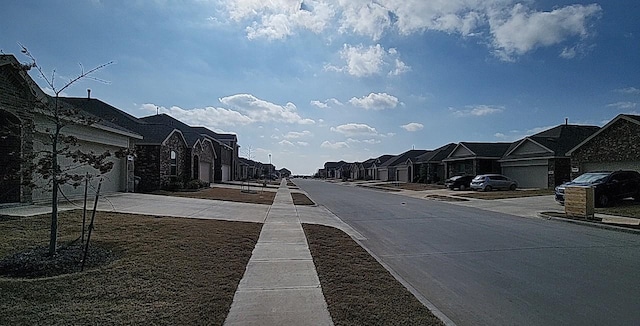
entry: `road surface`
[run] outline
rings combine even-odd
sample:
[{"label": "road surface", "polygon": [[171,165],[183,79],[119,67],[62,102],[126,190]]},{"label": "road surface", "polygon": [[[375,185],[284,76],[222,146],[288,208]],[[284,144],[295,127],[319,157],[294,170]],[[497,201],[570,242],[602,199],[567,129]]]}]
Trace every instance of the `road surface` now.
[{"label": "road surface", "polygon": [[327,208],[365,237],[363,244],[453,321],[459,325],[640,325],[640,235],[595,228],[550,220],[519,217],[442,202],[410,198],[391,193],[351,186],[338,185],[327,182],[297,179],[296,184],[318,204]]}]

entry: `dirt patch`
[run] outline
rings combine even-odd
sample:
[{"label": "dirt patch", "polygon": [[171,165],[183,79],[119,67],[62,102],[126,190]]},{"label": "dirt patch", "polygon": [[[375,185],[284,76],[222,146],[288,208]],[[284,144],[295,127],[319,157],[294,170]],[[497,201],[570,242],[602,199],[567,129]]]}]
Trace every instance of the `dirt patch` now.
[{"label": "dirt patch", "polygon": [[404,190],[418,191],[431,190],[444,189],[444,186],[435,184],[408,183],[389,183],[385,184],[380,184],[375,186],[389,189]]},{"label": "dirt patch", "polygon": [[465,201],[469,201],[468,199],[455,197],[439,195],[430,194],[432,195],[427,195],[423,197],[425,198],[439,201],[456,202]]},{"label": "dirt patch", "polygon": [[315,203],[304,194],[302,193],[291,193],[292,198],[294,203],[294,205],[315,205]]},{"label": "dirt patch", "polygon": [[442,325],[442,323],[381,265],[345,233],[337,229],[319,225],[303,224],[309,245],[331,316],[335,325]]},{"label": "dirt patch", "polygon": [[[36,280],[0,278],[0,324],[15,325],[34,325],[44,323],[55,325],[106,324],[221,325],[227,316],[236,288],[243,274],[261,230],[261,224],[250,223],[149,216],[98,212],[92,242],[111,245],[121,250],[121,255],[112,263],[89,271]],[[47,215],[0,221],[0,257],[6,257],[33,247],[47,245],[50,219]],[[59,223],[60,243],[69,242],[80,235],[81,212],[65,212],[60,214]]]},{"label": "dirt patch", "polygon": [[596,213],[628,217],[636,218],[640,218],[640,202],[635,201],[631,200],[624,200],[619,202],[614,203],[614,206],[610,207],[602,208],[596,208]]},{"label": "dirt patch", "polygon": [[546,196],[555,194],[553,190],[542,189],[540,190],[526,190],[504,191],[475,192],[461,193],[456,196],[471,198],[489,200],[503,199],[518,198],[530,197],[535,196]]},{"label": "dirt patch", "polygon": [[383,187],[374,185],[358,185],[358,187],[360,187],[377,190],[391,192],[398,192],[403,191],[400,189],[391,188],[387,187]]},{"label": "dirt patch", "polygon": [[239,189],[218,187],[213,188],[208,188],[195,191],[186,192],[158,191],[153,192],[153,194],[181,197],[205,199],[228,201],[246,203],[272,205],[276,192],[262,191],[260,187],[250,188],[251,192],[244,192]]}]

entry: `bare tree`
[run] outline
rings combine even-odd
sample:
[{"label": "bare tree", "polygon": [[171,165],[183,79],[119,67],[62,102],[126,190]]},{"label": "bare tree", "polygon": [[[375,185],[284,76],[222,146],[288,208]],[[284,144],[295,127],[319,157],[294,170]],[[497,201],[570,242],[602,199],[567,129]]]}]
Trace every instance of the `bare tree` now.
[{"label": "bare tree", "polygon": [[[42,115],[51,125],[44,128],[43,150],[35,152],[27,159],[28,165],[23,171],[23,175],[39,174],[51,190],[51,223],[49,249],[49,255],[55,255],[57,247],[58,211],[58,197],[61,185],[68,184],[74,187],[82,185],[83,181],[96,176],[81,171],[81,168],[89,166],[96,170],[99,176],[110,172],[114,163],[108,160],[113,155],[108,150],[102,153],[86,152],[79,146],[77,137],[63,132],[66,127],[74,125],[90,126],[98,122],[98,119],[79,110],[63,102],[60,98],[61,93],[79,81],[85,79],[104,82],[92,76],[96,72],[114,63],[108,62],[86,71],[80,64],[81,73],[70,79],[59,88],[56,84],[56,70],[48,77],[25,46],[21,45],[21,52],[31,61],[22,67],[26,70],[34,68],[52,91],[54,96],[50,98],[36,100],[34,107],[37,113]],[[62,167],[58,161],[62,158],[66,158],[69,163]],[[37,187],[34,182],[28,177],[30,187]],[[119,157],[123,153],[117,153]],[[38,99],[38,95],[33,97]]]}]

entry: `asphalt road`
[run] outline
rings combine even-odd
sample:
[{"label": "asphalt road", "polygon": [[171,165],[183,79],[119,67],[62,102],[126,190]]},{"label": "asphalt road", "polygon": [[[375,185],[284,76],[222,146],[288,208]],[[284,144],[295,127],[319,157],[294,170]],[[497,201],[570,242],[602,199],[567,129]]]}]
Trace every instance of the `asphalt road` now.
[{"label": "asphalt road", "polygon": [[640,325],[640,235],[632,234],[543,219],[518,217],[442,202],[410,198],[380,191],[308,180],[296,180],[296,184],[318,204],[324,206],[367,238],[363,244],[453,321],[459,325]]}]

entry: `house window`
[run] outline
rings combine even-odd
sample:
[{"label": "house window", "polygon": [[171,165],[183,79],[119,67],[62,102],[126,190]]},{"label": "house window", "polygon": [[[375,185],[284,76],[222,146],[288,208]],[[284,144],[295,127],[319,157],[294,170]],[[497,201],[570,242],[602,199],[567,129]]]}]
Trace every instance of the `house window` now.
[{"label": "house window", "polygon": [[170,175],[174,176],[177,175],[177,156],[176,152],[172,150],[170,153]]}]

